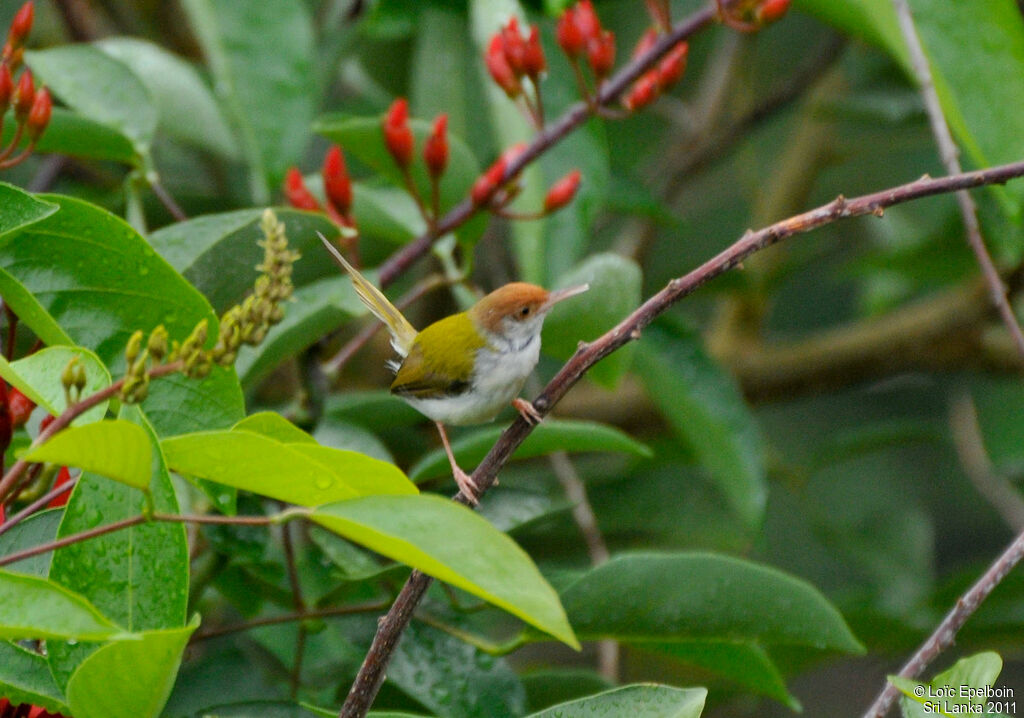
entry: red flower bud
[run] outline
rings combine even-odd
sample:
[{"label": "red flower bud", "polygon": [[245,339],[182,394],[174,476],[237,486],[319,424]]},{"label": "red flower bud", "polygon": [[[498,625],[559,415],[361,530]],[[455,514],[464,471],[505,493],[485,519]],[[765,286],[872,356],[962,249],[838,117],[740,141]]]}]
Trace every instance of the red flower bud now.
[{"label": "red flower bud", "polygon": [[36,405],[17,388],[11,388],[8,394],[7,402],[11,417],[13,427],[16,428],[24,425],[34,409]]},{"label": "red flower bud", "polygon": [[585,42],[589,42],[600,37],[602,30],[601,25],[591,0],[580,0],[575,7],[575,13],[574,20]]},{"label": "red flower bud", "polygon": [[414,143],[413,136],[408,124],[408,104],[406,98],[397,98],[390,107],[383,120],[383,130],[386,146],[398,166],[402,168],[408,167],[412,160]]},{"label": "red flower bud", "polygon": [[22,74],[18,82],[16,95],[14,101],[14,110],[16,119],[20,123],[25,121],[34,103],[35,94],[34,83],[31,71],[26,69]]},{"label": "red flower bud", "polygon": [[634,49],[632,54],[632,58],[635,59],[649,50],[654,44],[658,37],[658,31],[654,28],[649,28],[641,37]]},{"label": "red flower bud", "polygon": [[586,41],[575,21],[576,7],[570,7],[563,12],[557,24],[556,31],[556,39],[560,47],[571,59],[581,55],[586,46]]},{"label": "red flower bud", "polygon": [[587,41],[587,54],[589,63],[596,77],[602,78],[608,75],[614,67],[615,49],[614,36],[611,31],[603,31],[599,36]]},{"label": "red flower bud", "polygon": [[44,85],[36,94],[33,104],[26,121],[26,126],[28,137],[32,140],[36,140],[42,135],[49,123],[51,117],[52,107],[52,100],[48,89]]},{"label": "red flower bud", "polygon": [[285,197],[290,205],[298,209],[316,211],[320,209],[319,203],[306,186],[301,172],[297,168],[293,167],[287,171],[285,178],[284,187]]},{"label": "red flower bud", "polygon": [[12,441],[14,425],[8,403],[8,394],[6,382],[0,380],[0,453],[5,452]]},{"label": "red flower bud", "polygon": [[449,157],[449,147],[446,133],[447,121],[447,114],[441,113],[434,121],[432,132],[425,141],[423,155],[425,163],[431,176],[437,178],[443,174],[447,166]]},{"label": "red flower bud", "polygon": [[505,157],[500,157],[483,173],[478,177],[471,189],[471,198],[475,205],[482,205],[487,202],[498,188],[504,176],[506,165]]},{"label": "red flower bud", "polygon": [[40,434],[56,419],[53,415],[48,414],[44,416],[40,422],[39,430]]},{"label": "red flower bud", "polygon": [[8,42],[13,50],[23,46],[32,26],[34,13],[33,2],[30,0],[21,7],[12,20],[9,30],[8,37]]},{"label": "red flower bud", "polygon": [[341,148],[333,144],[325,155],[322,171],[322,177],[327,200],[339,214],[343,216],[347,215],[352,203],[352,187]]},{"label": "red flower bud", "polygon": [[567,205],[574,197],[578,190],[580,184],[581,174],[579,170],[573,170],[559,180],[551,187],[546,196],[544,202],[544,212],[553,212]]},{"label": "red flower bud", "polygon": [[528,45],[520,33],[517,17],[512,16],[505,27],[500,30],[502,46],[505,58],[509,66],[517,77],[525,74],[525,57]]},{"label": "red flower bud", "polygon": [[688,43],[684,41],[673,47],[657,66],[657,71],[661,91],[666,89],[680,80],[686,69],[688,53]]},{"label": "red flower bud", "polygon": [[[56,488],[70,481],[70,474],[67,467],[61,467],[57,475],[52,488]],[[52,499],[47,505],[48,508],[56,508],[64,506],[67,504],[70,492],[70,490]]]},{"label": "red flower bud", "polygon": [[623,104],[628,110],[633,111],[637,110],[653,102],[660,95],[660,81],[657,71],[645,73],[633,85],[623,100]]},{"label": "red flower bud", "polygon": [[787,11],[790,5],[790,0],[764,0],[757,9],[756,14],[757,21],[761,23],[771,23],[780,19]]},{"label": "red flower bud", "polygon": [[501,33],[493,35],[485,55],[485,64],[494,82],[512,99],[516,98],[522,91],[521,85],[504,52],[504,42]]},{"label": "red flower bud", "polygon": [[526,74],[532,78],[535,79],[546,71],[546,60],[539,37],[539,31],[537,25],[532,25],[529,37],[526,43],[526,49],[524,57],[524,69]]},{"label": "red flower bud", "polygon": [[14,91],[14,85],[10,67],[5,63],[0,64],[0,118],[5,114],[10,105]]}]

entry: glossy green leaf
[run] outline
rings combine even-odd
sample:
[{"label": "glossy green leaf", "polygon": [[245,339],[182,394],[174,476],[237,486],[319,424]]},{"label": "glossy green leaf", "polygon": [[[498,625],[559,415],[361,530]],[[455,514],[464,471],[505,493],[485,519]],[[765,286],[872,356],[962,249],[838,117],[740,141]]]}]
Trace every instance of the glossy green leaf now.
[{"label": "glossy green leaf", "polygon": [[594,670],[583,668],[556,667],[542,668],[524,673],[520,678],[526,690],[529,709],[534,711],[602,692],[614,687],[614,684]]},{"label": "glossy green leaf", "polygon": [[244,430],[193,433],[164,440],[162,447],[170,467],[180,473],[209,480],[302,506],[311,506],[373,494],[408,494],[417,492],[415,487],[396,466],[361,454],[305,443],[284,443],[271,437]]},{"label": "glossy green leaf", "polygon": [[823,21],[885,49],[909,68],[909,60],[891,0],[856,0],[838,3],[827,0],[796,0],[794,6],[802,11],[815,16]]},{"label": "glossy green leaf", "polygon": [[78,467],[137,488],[144,488],[149,486],[152,457],[152,449],[146,431],[137,424],[119,420],[108,420],[67,428],[32,450],[26,455],[26,459],[35,462],[45,462]]},{"label": "glossy green leaf", "polygon": [[636,355],[637,370],[650,398],[669,422],[677,435],[693,453],[739,517],[752,526],[758,525],[763,515],[767,493],[760,432],[733,380],[706,354],[696,333],[687,332],[672,336],[655,328],[645,331]]},{"label": "glossy green leaf", "polygon": [[[170,225],[149,235],[152,247],[179,272],[204,294],[216,311],[221,312],[242,299],[251,288],[257,276],[254,267],[262,261],[263,250],[257,243],[263,237],[260,227],[262,209],[247,209],[224,213],[206,215]],[[293,267],[293,281],[298,288],[323,276],[337,276],[338,271],[316,235],[318,231],[329,237],[336,236],[337,228],[322,214],[282,208],[274,210],[278,220],[285,224],[290,247],[300,252],[301,258]],[[292,307],[286,305],[286,315]]]},{"label": "glossy green leaf", "polygon": [[591,570],[562,592],[563,603],[581,637],[596,639],[610,637],[625,641],[657,642],[701,640],[755,642],[765,645],[795,645],[857,653],[864,651],[835,607],[810,584],[772,568],[731,557],[698,553],[634,554],[619,556]]},{"label": "glossy green leaf", "polygon": [[[899,676],[890,676],[889,680],[903,694],[901,705],[904,715],[913,718],[929,715],[954,716],[972,714],[982,714],[991,699],[985,697],[985,689],[992,687],[1002,670],[1003,664],[1001,657],[996,653],[990,651],[975,654],[958,660],[952,667],[938,674],[928,684]],[[986,712],[985,715],[996,715]]]},{"label": "glossy green leaf", "polygon": [[247,417],[233,426],[232,430],[240,430],[249,431],[260,434],[284,443],[316,443],[313,437],[279,414],[272,412],[258,412]]},{"label": "glossy green leaf", "polygon": [[[542,336],[542,349],[544,353],[563,360],[573,355],[580,341],[594,340],[617,324],[641,303],[642,272],[635,262],[620,255],[605,253],[593,255],[558,279],[556,285],[559,289],[589,283],[590,289],[584,294],[566,301],[563,306],[556,306],[546,320]],[[602,386],[613,390],[631,365],[635,344],[630,344],[602,360],[588,372],[587,376]]]},{"label": "glossy green leaf", "polygon": [[408,695],[435,714],[459,718],[471,718],[477,716],[517,716],[525,713],[525,692],[516,674],[505,660],[490,656],[458,638],[425,624],[409,624],[389,663],[387,677],[389,683]]},{"label": "glossy green leaf", "polygon": [[73,44],[25,53],[26,62],[55,95],[84,116],[116,130],[129,139],[138,154],[144,156],[148,154],[157,124],[157,114],[148,91],[129,67],[89,44]]},{"label": "glossy green leaf", "polygon": [[385,390],[370,390],[366,391],[350,391],[340,394],[331,394],[325,402],[325,414],[337,420],[360,425],[374,431],[380,431],[388,428],[401,427],[419,424],[423,421],[423,416],[400,398]]},{"label": "glossy green leaf", "polygon": [[239,3],[232,0],[185,0],[182,5],[201,45],[213,75],[215,90],[241,133],[242,150],[250,169],[252,198],[258,204],[265,204],[288,168],[301,158],[309,137],[309,128],[315,108],[316,79],[313,24],[305,4],[286,0],[268,0],[258,3]]},{"label": "glossy green leaf", "polygon": [[68,704],[76,718],[158,718],[172,690],[188,639],[199,624],[198,617],[186,627],[149,631],[139,634],[139,640],[108,644],[90,655],[76,670],[67,686]]},{"label": "glossy green leaf", "polygon": [[243,386],[253,387],[259,380],[285,360],[295,356],[354,317],[362,315],[366,311],[354,291],[348,277],[339,275],[318,280],[299,288],[294,294],[295,302],[288,306],[283,321],[273,326],[259,346],[241,348],[235,366]]},{"label": "glossy green leaf", "polygon": [[169,136],[201,148],[216,152],[228,158],[237,158],[239,151],[236,141],[211,91],[194,68],[184,60],[153,43],[135,38],[120,37],[103,39],[95,44],[98,49],[130,68],[147,90],[157,112],[159,130]]},{"label": "glossy green leaf", "polygon": [[[31,548],[54,540],[63,514],[62,509],[38,511],[0,534],[0,556],[8,555],[22,550]],[[9,564],[7,569],[23,574],[44,578],[48,576],[53,553],[47,552]]]},{"label": "glossy green leaf", "polygon": [[9,234],[39,221],[53,214],[58,208],[55,204],[38,199],[34,196],[12,185],[0,182],[0,235],[0,239],[6,239]]},{"label": "glossy green leaf", "polygon": [[64,702],[64,697],[51,676],[45,656],[27,650],[16,644],[0,640],[0,695],[8,699],[12,706],[28,704],[42,707],[52,713],[70,713]]},{"label": "glossy green leaf", "polygon": [[318,507],[309,515],[313,521],[336,533],[383,555],[406,564],[490,602],[573,647],[578,644],[556,595],[525,553],[506,535],[496,530],[484,519],[462,505],[437,496],[372,496]]},{"label": "glossy green leaf", "polygon": [[[405,186],[402,174],[385,146],[381,126],[381,117],[356,117],[341,115],[329,115],[318,119],[314,125],[314,130],[342,147],[345,151],[399,187]],[[476,157],[461,138],[449,131],[449,164],[440,182],[440,205],[442,214],[465,198],[481,170]],[[481,214],[456,231],[462,242],[471,244],[476,241],[486,226],[487,218]],[[430,198],[430,181],[422,162],[415,161],[412,168],[413,179],[422,197]],[[431,129],[431,122],[421,119],[410,119],[409,124],[414,136],[416,148],[421,148]]]},{"label": "glossy green leaf", "polygon": [[[478,71],[476,76],[480,83],[491,127],[496,140],[498,153],[519,143],[528,143],[536,133],[516,104],[493,81],[488,72]],[[544,221],[536,220],[511,222],[512,245],[511,249],[521,277],[525,281],[543,285],[547,283],[544,240]],[[493,35],[513,16],[517,17],[521,27],[529,27],[524,12],[518,0],[473,0],[470,4],[470,27],[477,57],[483,56]],[[547,181],[539,164],[533,163],[520,174],[522,192],[511,206],[514,210],[526,213],[535,212],[542,207],[547,188]]]},{"label": "glossy green leaf", "polygon": [[633,718],[699,718],[703,710],[708,690],[701,688],[682,689],[654,684],[638,684],[616,688],[596,695],[557,705],[529,716],[529,718],[590,718],[595,715],[626,716]]},{"label": "glossy green leaf", "polygon": [[[184,524],[151,522],[68,545],[55,552],[50,572],[51,579],[83,594],[107,615],[133,632],[179,627],[185,624],[188,589],[188,550]],[[138,515],[147,507],[144,495],[135,489],[86,472],[79,481],[68,502],[59,533],[61,537]],[[165,513],[178,513],[179,509],[172,485],[152,428],[137,406],[123,406],[119,420],[136,424],[145,430],[152,449],[149,490],[154,510]],[[65,686],[76,668],[95,649],[95,645],[49,642],[50,666],[59,685]]]},{"label": "glossy green leaf", "polygon": [[53,639],[108,640],[124,633],[123,629],[115,625],[83,597],[47,579],[15,573],[0,569],[0,639]]},{"label": "glossy green leaf", "polygon": [[767,652],[757,644],[700,640],[658,644],[639,643],[642,648],[670,656],[683,662],[711,672],[746,690],[775,699],[795,711],[801,710],[800,702],[787,690],[783,677]]},{"label": "glossy green leaf", "polygon": [[[614,427],[587,421],[548,419],[537,426],[515,452],[513,459],[524,459],[545,455],[558,451],[573,452],[603,452],[624,453],[640,456],[651,456],[650,449]],[[474,466],[480,462],[498,439],[506,427],[496,426],[477,430],[452,442],[452,449],[460,466],[469,467]],[[437,449],[426,456],[410,469],[410,477],[416,482],[449,474],[451,470],[443,449]]]},{"label": "glossy green leaf", "polygon": [[0,268],[0,294],[19,318],[19,322],[31,329],[44,343],[71,345],[75,343],[64,331],[30,291],[13,276]]},{"label": "glossy green leaf", "polygon": [[[0,375],[53,416],[57,416],[67,408],[66,394],[61,381],[61,373],[75,357],[86,372],[86,383],[81,396],[88,396],[110,385],[111,377],[106,367],[94,353],[81,347],[55,346],[45,348],[9,364],[0,356]],[[73,426],[98,421],[104,417],[109,401],[103,401],[74,419]]]},{"label": "glossy green leaf", "polygon": [[400,245],[406,243],[426,230],[426,225],[413,200],[404,190],[389,186],[377,187],[354,181],[352,211],[354,220],[362,235],[376,238]]}]

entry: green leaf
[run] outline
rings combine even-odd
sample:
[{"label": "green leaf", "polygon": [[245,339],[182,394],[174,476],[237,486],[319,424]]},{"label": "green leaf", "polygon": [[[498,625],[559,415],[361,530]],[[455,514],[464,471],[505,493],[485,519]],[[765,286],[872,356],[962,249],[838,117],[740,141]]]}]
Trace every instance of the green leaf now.
[{"label": "green leaf", "polygon": [[359,228],[361,235],[385,240],[393,244],[402,245],[426,231],[426,225],[413,200],[407,192],[393,187],[377,187],[354,181],[352,210],[355,223]]},{"label": "green leaf", "polygon": [[166,440],[161,444],[169,466],[179,473],[209,480],[302,506],[311,506],[373,494],[415,494],[417,489],[396,466],[361,454],[305,443],[288,443],[244,430],[203,432],[183,435]]},{"label": "green leaf", "polygon": [[98,49],[130,68],[145,87],[156,109],[159,130],[174,138],[200,148],[215,152],[232,159],[237,158],[239,153],[236,141],[211,91],[194,68],[183,59],[150,42],[134,38],[105,38],[95,44]]},{"label": "green leaf", "polygon": [[[60,509],[38,511],[0,534],[0,556],[7,555],[53,541],[56,537],[59,524],[64,513]],[[52,556],[51,551],[9,564],[18,573],[46,578],[49,572]]]},{"label": "green leaf", "polygon": [[651,399],[670,423],[675,432],[709,473],[713,482],[722,492],[735,512],[750,526],[757,526],[763,515],[767,492],[759,429],[733,380],[705,353],[698,335],[689,332],[673,337],[653,327],[645,332],[636,356],[637,370]]},{"label": "green leaf", "polygon": [[610,681],[592,669],[580,668],[552,667],[529,671],[521,676],[522,682],[526,690],[528,706],[533,711],[605,691],[614,687]]},{"label": "green leaf", "polygon": [[858,36],[875,45],[885,49],[902,63],[904,67],[909,68],[909,59],[904,42],[900,33],[896,16],[891,0],[849,0],[845,2],[837,3],[830,0],[796,0],[794,7],[838,28],[852,35]]},{"label": "green leaf", "polygon": [[[616,254],[604,253],[592,256],[559,278],[556,287],[563,288],[588,283],[591,288],[582,296],[554,309],[546,320],[542,336],[542,348],[546,354],[564,360],[575,352],[580,341],[589,341],[595,339],[616,325],[641,303],[642,272],[634,261]],[[632,343],[601,360],[586,375],[603,387],[614,389],[623,375],[629,370],[636,344]]]},{"label": "green leaf", "polygon": [[42,306],[34,295],[14,277],[0,268],[0,294],[19,318],[19,321],[33,331],[45,344],[75,344],[72,340]]},{"label": "green leaf", "polygon": [[443,113],[448,116],[448,130],[459,136],[467,136],[466,116],[467,72],[473,73],[472,61],[476,61],[475,49],[468,46],[468,30],[465,15],[456,9],[430,4],[423,4],[416,21],[415,44],[410,62],[409,99],[411,114],[429,119]]},{"label": "green leaf", "polygon": [[0,569],[0,639],[50,639],[107,640],[117,637],[125,632],[103,615],[83,597],[47,579],[10,572]]},{"label": "green leaf", "polygon": [[64,702],[64,696],[54,681],[44,656],[27,650],[15,644],[7,642],[0,642],[0,695],[8,699],[11,705],[28,704],[44,707],[50,713],[70,713]]},{"label": "green leaf", "polygon": [[[652,454],[647,447],[614,427],[586,421],[548,419],[537,426],[515,452],[513,458],[520,460],[549,454],[557,451],[576,452],[604,452],[625,453],[648,458]],[[477,430],[453,442],[452,448],[460,466],[474,466],[481,461],[503,432],[505,427],[490,427]],[[417,482],[450,474],[451,470],[446,455],[441,448],[428,454],[410,469],[410,478]]]},{"label": "green leaf", "polygon": [[277,413],[267,411],[253,414],[234,425],[231,430],[239,430],[250,431],[284,443],[307,443],[316,444],[315,439],[307,433]]},{"label": "green leaf", "polygon": [[765,650],[756,644],[699,640],[660,644],[641,644],[643,648],[657,652],[709,671],[748,690],[773,698],[795,711],[801,711],[800,703],[787,689],[783,678],[775,664]]},{"label": "green leaf", "polygon": [[41,200],[12,185],[0,181],[0,239],[4,239],[11,233],[44,219],[58,210],[57,206],[52,203]]},{"label": "green leaf", "polygon": [[795,645],[854,653],[864,652],[839,613],[812,585],[775,569],[731,557],[697,553],[635,554],[620,556],[586,573],[562,593],[563,602],[580,636],[593,639],[612,638],[625,641],[646,642],[692,641],[697,640],[755,642],[765,645]]},{"label": "green leaf", "polygon": [[[513,101],[494,83],[482,67],[478,67],[476,76],[481,84],[480,88],[486,101],[492,131],[501,150],[530,141],[536,132]],[[541,285],[546,284],[546,253],[544,243],[544,220],[520,221],[511,223],[512,251],[523,280]],[[516,0],[473,0],[470,4],[470,24],[477,57],[483,56],[493,34],[513,16],[518,17],[521,27],[528,26],[523,9]],[[539,163],[533,163],[520,174],[522,192],[511,206],[515,211],[534,212],[542,207],[546,189],[546,181]]]},{"label": "green leaf", "polygon": [[[255,266],[261,262],[264,250],[256,243],[263,238],[259,223],[264,211],[260,209],[248,209],[230,212],[206,215],[170,225],[149,235],[152,247],[205,296],[218,313],[239,301],[250,290],[257,276]],[[283,208],[274,210],[278,218],[285,225],[290,248],[299,251],[302,257],[293,267],[293,283],[300,287],[324,276],[337,276],[337,271],[317,237],[318,230],[329,237],[337,235],[337,227],[321,214]]]},{"label": "green leaf", "polygon": [[385,390],[368,390],[366,391],[351,391],[340,394],[333,394],[328,397],[325,406],[325,414],[339,421],[357,424],[373,431],[382,431],[390,428],[412,426],[422,423],[423,416],[400,398]]},{"label": "green leaf", "polygon": [[[314,124],[314,131],[340,145],[344,151],[399,187],[404,187],[403,175],[385,146],[381,125],[381,117],[355,117],[344,115],[329,115],[319,118]],[[441,213],[445,213],[468,195],[469,190],[480,173],[480,166],[475,156],[462,139],[449,131],[449,164],[440,182],[439,192]],[[470,245],[479,238],[487,224],[487,217],[480,214],[460,228],[457,233],[462,243]],[[422,162],[416,161],[412,167],[413,180],[422,197],[428,202],[430,197],[430,181]],[[431,131],[432,123],[419,119],[409,119],[409,125],[414,136],[416,147],[420,148]]]},{"label": "green leaf", "polygon": [[457,718],[472,718],[478,716],[519,716],[525,712],[525,693],[517,675],[505,660],[489,656],[464,641],[428,625],[410,623],[388,665],[387,681],[436,714]]},{"label": "green leaf", "polygon": [[[107,615],[134,632],[179,627],[185,624],[188,590],[188,550],[184,525],[175,523],[150,522],[66,546],[55,552],[50,573],[51,579],[83,594]],[[67,504],[58,537],[63,537],[107,523],[139,515],[147,507],[144,495],[135,489],[86,473],[80,479]],[[145,430],[152,449],[149,490],[154,510],[165,513],[179,513],[177,500],[153,430],[137,406],[123,406],[119,420],[137,424]],[[51,668],[59,685],[66,686],[74,670],[96,647],[90,644],[72,645],[52,641],[48,645]]]},{"label": "green leaf", "polygon": [[[61,380],[61,373],[74,357],[86,371],[86,383],[81,396],[88,396],[110,385],[111,377],[106,367],[93,352],[80,347],[55,346],[45,348],[10,364],[0,356],[0,375],[54,417],[60,415],[67,407],[66,395]],[[97,421],[105,417],[108,401],[103,401],[79,416],[72,422],[75,426]]]},{"label": "green leaf", "polygon": [[[118,130],[62,107],[53,107],[51,119],[44,133],[39,139],[34,150],[38,153],[53,153],[82,158],[117,162],[133,166],[138,160],[137,153],[130,140]],[[14,133],[14,125],[5,123],[2,134],[3,142],[5,146],[12,140]],[[27,138],[23,138],[20,145],[28,146]]]},{"label": "green leaf", "polygon": [[147,90],[128,66],[110,57],[91,45],[75,44],[24,53],[26,62],[37,76],[50,87],[54,94],[82,115],[118,131],[130,140],[139,156],[148,155],[157,123],[157,114]]},{"label": "green leaf", "polygon": [[241,135],[242,150],[250,169],[252,197],[256,204],[265,204],[270,196],[270,188],[276,188],[288,167],[300,159],[309,139],[309,127],[313,117],[317,91],[313,27],[306,5],[288,0],[265,0],[259,3],[239,3],[232,0],[186,0],[182,3],[212,71],[215,89]]},{"label": "green leaf", "polygon": [[332,531],[383,555],[406,564],[490,602],[573,647],[579,647],[556,595],[525,553],[506,535],[496,530],[484,519],[465,507],[437,496],[414,496],[372,496],[319,507],[310,513],[310,519]]},{"label": "green leaf", "polygon": [[67,698],[71,711],[78,718],[158,718],[172,690],[188,639],[199,625],[198,616],[189,625],[181,628],[149,631],[139,634],[140,640],[114,643],[104,646],[92,654],[78,668],[67,685]]},{"label": "green leaf", "polygon": [[633,718],[699,718],[703,710],[708,690],[701,688],[682,689],[654,684],[638,684],[616,688],[593,696],[560,704],[531,715],[527,718],[590,718],[595,715],[626,716]]},{"label": "green leaf", "polygon": [[351,318],[362,315],[366,311],[355,293],[349,277],[340,275],[317,280],[294,291],[294,303],[288,305],[284,319],[271,328],[259,346],[253,347],[244,346],[239,352],[235,367],[244,386],[253,387],[263,377],[285,360],[293,357],[339,327]]},{"label": "green leaf", "polygon": [[136,488],[149,487],[152,458],[152,449],[146,431],[137,424],[119,420],[110,420],[70,427],[58,433],[43,444],[31,450],[25,458],[34,462],[45,462],[78,467],[86,471],[94,472]]},{"label": "green leaf", "polygon": [[[988,651],[960,659],[950,668],[938,674],[927,684],[899,676],[889,676],[889,681],[903,693],[901,704],[904,715],[914,717],[929,715],[956,716],[982,712],[990,699],[985,696],[985,689],[992,687],[1004,666],[1001,657],[996,653]],[[971,689],[978,694],[973,696],[963,688]]]}]

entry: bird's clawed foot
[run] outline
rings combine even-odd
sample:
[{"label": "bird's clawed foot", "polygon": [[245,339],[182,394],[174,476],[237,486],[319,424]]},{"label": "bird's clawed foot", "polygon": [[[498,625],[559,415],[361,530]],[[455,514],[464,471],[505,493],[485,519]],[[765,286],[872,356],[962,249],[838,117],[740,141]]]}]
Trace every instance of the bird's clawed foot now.
[{"label": "bird's clawed foot", "polygon": [[512,405],[527,423],[533,425],[539,424],[543,418],[539,411],[534,407],[532,403],[520,397],[518,397],[512,400]]},{"label": "bird's clawed foot", "polygon": [[461,493],[468,499],[471,504],[475,506],[479,504],[479,488],[471,476],[455,464],[452,465],[453,475],[455,480]]}]

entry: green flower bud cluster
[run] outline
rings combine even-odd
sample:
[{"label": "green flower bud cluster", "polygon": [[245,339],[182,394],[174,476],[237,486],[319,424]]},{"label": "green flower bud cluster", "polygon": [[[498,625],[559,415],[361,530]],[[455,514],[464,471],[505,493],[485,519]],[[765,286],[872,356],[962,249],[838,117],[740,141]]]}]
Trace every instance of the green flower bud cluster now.
[{"label": "green flower bud cluster", "polygon": [[144,333],[139,329],[131,336],[125,350],[126,372],[120,394],[121,400],[126,403],[139,403],[147,396],[150,378],[148,369],[150,364],[159,364],[167,354],[168,344],[168,331],[160,324],[151,333],[144,349],[143,345]]},{"label": "green flower bud cluster", "polygon": [[213,362],[229,367],[235,360],[239,348],[243,343],[254,346],[262,342],[271,326],[281,321],[285,315],[281,303],[293,294],[292,265],[299,257],[299,253],[289,249],[284,224],[279,221],[271,209],[267,209],[262,216],[261,226],[265,239],[259,243],[264,249],[263,262],[255,267],[262,273],[255,282],[254,291],[242,303],[227,310],[221,319],[217,343],[211,353]]},{"label": "green flower bud cluster", "polygon": [[68,363],[63,370],[61,374],[61,380],[65,394],[66,401],[66,405],[70,406],[75,403],[80,399],[87,382],[85,367],[79,361],[79,356],[74,356]]}]

